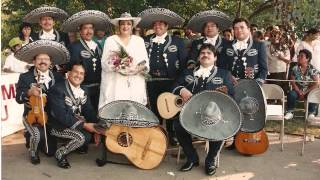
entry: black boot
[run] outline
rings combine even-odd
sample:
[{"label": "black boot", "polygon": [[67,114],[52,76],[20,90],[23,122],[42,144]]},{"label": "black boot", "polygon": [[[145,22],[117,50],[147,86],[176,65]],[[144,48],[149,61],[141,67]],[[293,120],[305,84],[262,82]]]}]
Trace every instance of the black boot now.
[{"label": "black boot", "polygon": [[87,154],[88,152],[88,146],[86,145],[84,145],[80,147],[77,149],[77,152],[80,154]]},{"label": "black boot", "polygon": [[37,152],[32,151],[31,153],[30,160],[32,164],[36,165],[40,163],[40,158]]},{"label": "black boot", "polygon": [[199,166],[199,162],[193,162],[187,161],[180,169],[180,171],[184,172],[189,171],[194,167],[195,167]]},{"label": "black boot", "polygon": [[62,159],[57,159],[57,163],[58,167],[62,168],[67,169],[71,168],[71,166],[68,161],[65,157],[60,158]]},{"label": "black boot", "polygon": [[207,175],[211,175],[210,176],[215,174],[216,172],[217,167],[215,166],[206,166],[205,168],[205,172]]}]

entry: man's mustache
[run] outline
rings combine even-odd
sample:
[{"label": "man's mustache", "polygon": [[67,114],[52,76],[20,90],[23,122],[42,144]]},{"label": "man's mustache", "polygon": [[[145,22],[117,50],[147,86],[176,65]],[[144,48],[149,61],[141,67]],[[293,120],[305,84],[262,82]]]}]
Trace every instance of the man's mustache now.
[{"label": "man's mustache", "polygon": [[47,63],[41,62],[43,63],[39,63],[39,65],[49,65]]}]

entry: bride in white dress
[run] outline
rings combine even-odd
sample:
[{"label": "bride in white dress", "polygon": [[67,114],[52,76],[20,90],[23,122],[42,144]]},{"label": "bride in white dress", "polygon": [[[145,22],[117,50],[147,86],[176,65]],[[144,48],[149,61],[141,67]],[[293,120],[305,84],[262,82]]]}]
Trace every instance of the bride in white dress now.
[{"label": "bride in white dress", "polygon": [[[133,27],[137,25],[141,18],[131,17],[130,13],[123,13],[120,18],[113,19],[111,20],[112,24],[119,28],[119,34],[108,37],[105,42],[103,53],[101,61],[102,68],[100,92],[99,105],[99,109],[110,102],[118,100],[132,100],[145,105],[147,104],[146,85],[144,74],[149,70],[149,61],[144,41],[141,37],[132,34]],[[127,68],[127,70],[116,70],[118,64],[114,63],[115,55],[119,54],[122,47],[125,51],[127,55],[131,57],[132,62]]]}]

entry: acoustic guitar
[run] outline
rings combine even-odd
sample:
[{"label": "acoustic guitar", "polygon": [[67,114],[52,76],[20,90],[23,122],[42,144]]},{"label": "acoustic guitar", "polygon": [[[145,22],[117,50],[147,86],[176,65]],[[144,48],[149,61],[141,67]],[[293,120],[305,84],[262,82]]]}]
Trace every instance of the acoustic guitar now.
[{"label": "acoustic guitar", "polygon": [[261,130],[261,131],[254,133],[252,133],[238,132],[235,138],[235,146],[238,152],[245,155],[252,155],[261,154],[265,152],[268,148],[269,147],[269,143],[268,138],[264,130]]},{"label": "acoustic guitar", "polygon": [[160,164],[164,157],[166,152],[167,146],[167,142],[166,135],[163,130],[159,127],[138,128],[134,128],[120,125],[113,124],[105,133],[106,137],[105,144],[106,146],[111,152],[125,155],[128,159],[131,162],[137,167],[143,169],[152,169],[156,167]]},{"label": "acoustic guitar", "polygon": [[165,119],[170,119],[174,117],[178,112],[180,112],[183,105],[183,101],[181,97],[177,95],[167,92],[163,92],[165,93],[160,94],[158,98],[157,99],[157,105],[158,111],[161,117]]}]

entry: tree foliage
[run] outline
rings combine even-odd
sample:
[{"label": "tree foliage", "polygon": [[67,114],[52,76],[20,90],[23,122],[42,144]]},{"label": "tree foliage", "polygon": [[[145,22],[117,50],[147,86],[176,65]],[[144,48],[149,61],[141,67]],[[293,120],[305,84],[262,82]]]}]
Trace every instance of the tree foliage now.
[{"label": "tree foliage", "polygon": [[[18,28],[22,21],[23,16],[32,10],[44,4],[54,6],[63,9],[71,15],[82,10],[89,9],[93,9],[102,11],[109,15],[112,18],[118,17],[122,12],[129,12],[134,16],[149,7],[160,7],[167,8],[176,12],[187,20],[197,13],[204,10],[214,9],[221,10],[233,18],[239,15],[243,17],[249,18],[251,22],[257,24],[261,27],[271,24],[276,24],[284,22],[284,18],[288,18],[290,22],[296,23],[296,29],[301,31],[303,29],[311,27],[319,24],[320,8],[320,0],[66,0],[2,0],[2,48],[7,45],[8,41],[13,37],[17,36]],[[35,25],[34,29],[38,29],[38,25]],[[285,17],[285,13],[287,13],[288,17]],[[278,8],[286,8],[284,10]]]}]

